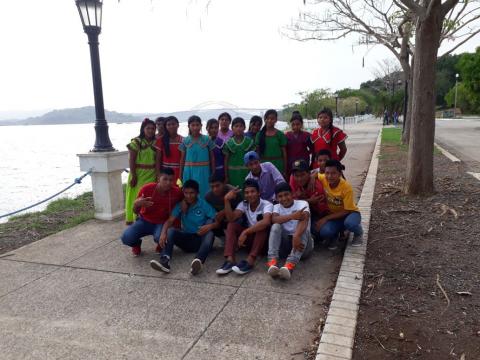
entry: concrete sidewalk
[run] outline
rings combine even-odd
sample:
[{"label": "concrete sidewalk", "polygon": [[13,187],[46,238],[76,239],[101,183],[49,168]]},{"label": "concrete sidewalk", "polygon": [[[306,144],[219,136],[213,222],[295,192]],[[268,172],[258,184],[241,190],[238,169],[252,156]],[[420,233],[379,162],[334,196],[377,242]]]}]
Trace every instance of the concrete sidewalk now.
[{"label": "concrete sidewalk", "polygon": [[[290,282],[274,281],[268,277],[262,260],[255,271],[243,277],[232,274],[219,278],[214,271],[223,261],[221,250],[218,246],[208,259],[204,271],[194,278],[187,274],[192,256],[177,251],[174,255],[171,274],[163,274],[150,269],[148,261],[156,257],[152,240],[147,238],[143,243],[144,256],[132,258],[128,249],[120,244],[119,237],[124,228],[123,222],[90,221],[81,225],[54,235],[0,257],[0,352],[2,359],[264,359],[304,359],[303,350],[307,349],[317,334],[318,321],[325,311],[323,305],[335,278],[341,258],[321,248],[299,265]],[[346,176],[358,189],[369,162],[380,124],[365,123],[347,128],[349,134]]]}]

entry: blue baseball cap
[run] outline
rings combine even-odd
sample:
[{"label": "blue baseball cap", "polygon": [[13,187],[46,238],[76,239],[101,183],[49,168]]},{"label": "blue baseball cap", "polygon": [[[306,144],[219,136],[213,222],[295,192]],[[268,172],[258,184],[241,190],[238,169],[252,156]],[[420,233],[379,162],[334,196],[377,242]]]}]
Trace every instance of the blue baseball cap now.
[{"label": "blue baseball cap", "polygon": [[257,160],[259,161],[260,159],[258,154],[254,151],[248,151],[244,156],[244,164],[247,165],[249,164],[249,162]]}]

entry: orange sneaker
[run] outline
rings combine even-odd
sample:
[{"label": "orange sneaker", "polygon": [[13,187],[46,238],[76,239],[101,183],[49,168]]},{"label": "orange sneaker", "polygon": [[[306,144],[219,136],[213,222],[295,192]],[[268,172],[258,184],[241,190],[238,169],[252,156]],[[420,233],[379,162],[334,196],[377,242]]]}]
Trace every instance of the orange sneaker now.
[{"label": "orange sneaker", "polygon": [[278,274],[281,279],[288,280],[291,278],[291,273],[294,269],[295,268],[295,264],[290,262],[286,262],[284,266],[280,268]]},{"label": "orange sneaker", "polygon": [[279,269],[277,265],[277,259],[273,258],[266,264],[268,268],[267,272],[271,277],[275,277],[278,276],[279,272]]}]

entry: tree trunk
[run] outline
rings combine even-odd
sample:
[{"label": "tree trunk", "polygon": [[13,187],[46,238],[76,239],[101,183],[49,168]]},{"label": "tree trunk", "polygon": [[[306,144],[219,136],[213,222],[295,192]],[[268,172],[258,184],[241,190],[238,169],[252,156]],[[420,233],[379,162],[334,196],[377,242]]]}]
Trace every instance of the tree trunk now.
[{"label": "tree trunk", "polygon": [[434,191],[433,178],[433,159],[435,124],[435,70],[443,19],[441,0],[430,0],[434,3],[427,17],[417,20],[415,46],[415,59],[413,69],[413,84],[410,138],[408,151],[405,193],[415,195],[425,195],[430,194]]}]

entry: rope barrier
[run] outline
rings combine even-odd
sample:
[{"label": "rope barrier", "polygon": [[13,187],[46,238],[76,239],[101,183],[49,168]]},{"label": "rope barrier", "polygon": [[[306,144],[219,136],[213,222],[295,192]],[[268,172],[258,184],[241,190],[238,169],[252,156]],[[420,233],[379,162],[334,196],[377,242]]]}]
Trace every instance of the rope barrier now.
[{"label": "rope barrier", "polygon": [[15,211],[5,214],[0,216],[0,219],[6,217],[11,216],[24,211],[30,209],[39,205],[54,198],[59,195],[68,190],[74,186],[81,183],[84,178],[92,173],[92,169],[91,169],[81,176],[75,179],[73,183],[62,190],[47,198],[43,200],[31,205]]}]

